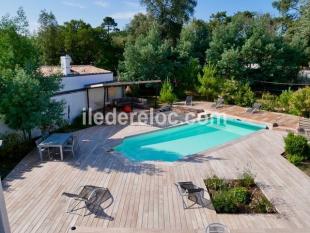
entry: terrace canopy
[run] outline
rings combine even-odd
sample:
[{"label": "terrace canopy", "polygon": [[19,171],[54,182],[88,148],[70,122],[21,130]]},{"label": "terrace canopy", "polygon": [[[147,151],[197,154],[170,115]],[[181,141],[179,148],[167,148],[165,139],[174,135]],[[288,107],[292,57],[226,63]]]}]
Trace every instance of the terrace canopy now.
[{"label": "terrace canopy", "polygon": [[113,88],[118,87],[122,88],[122,95],[124,95],[125,89],[128,86],[139,85],[154,84],[158,84],[158,86],[156,88],[156,95],[158,95],[159,86],[161,82],[161,80],[149,80],[145,81],[134,81],[122,82],[118,81],[112,82],[106,82],[98,83],[90,85],[85,86],[87,93],[87,106],[89,109],[90,103],[90,99],[89,90],[97,89],[102,88],[104,89],[103,110],[103,111],[105,114],[106,102],[108,98],[109,88]]}]

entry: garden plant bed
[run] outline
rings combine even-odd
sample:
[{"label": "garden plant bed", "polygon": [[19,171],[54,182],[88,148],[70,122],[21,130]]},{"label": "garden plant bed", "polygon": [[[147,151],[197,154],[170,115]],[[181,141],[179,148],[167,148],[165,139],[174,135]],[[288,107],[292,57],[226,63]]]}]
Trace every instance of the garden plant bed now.
[{"label": "garden plant bed", "polygon": [[260,189],[255,183],[251,175],[247,174],[243,174],[243,176],[241,179],[231,180],[227,180],[221,179],[215,176],[212,178],[205,180],[205,184],[210,195],[212,203],[215,209],[218,214],[228,214],[226,213],[235,214],[276,214],[277,212],[272,204],[266,197]]}]

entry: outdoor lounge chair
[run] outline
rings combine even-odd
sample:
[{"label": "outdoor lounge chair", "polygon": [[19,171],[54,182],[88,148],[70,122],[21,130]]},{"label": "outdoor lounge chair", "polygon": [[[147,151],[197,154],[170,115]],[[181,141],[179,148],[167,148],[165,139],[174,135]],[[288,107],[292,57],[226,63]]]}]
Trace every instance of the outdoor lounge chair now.
[{"label": "outdoor lounge chair", "polygon": [[208,225],[206,231],[206,233],[230,233],[230,231],[227,226],[224,225],[219,223],[212,223]]},{"label": "outdoor lounge chair", "polygon": [[158,109],[159,112],[167,112],[171,111],[172,107],[171,109],[171,105],[165,105]]},{"label": "outdoor lounge chair", "polygon": [[224,99],[221,97],[219,97],[211,107],[214,108],[222,108],[224,105]]},{"label": "outdoor lounge chair", "polygon": [[185,105],[190,106],[192,106],[194,104],[192,103],[193,97],[191,96],[187,96],[185,101]]},{"label": "outdoor lounge chair", "polygon": [[[179,192],[182,197],[183,205],[184,209],[188,209],[192,207],[197,204],[198,206],[203,207],[207,207],[209,203],[209,202],[204,196],[204,194],[205,190],[195,185],[191,182],[177,182],[176,185]],[[184,201],[184,197],[185,197],[193,203],[192,205],[188,206],[185,200]]]},{"label": "outdoor lounge chair", "polygon": [[[78,192],[71,194],[73,193],[67,193],[65,192],[61,194],[66,197],[70,198],[69,204],[66,212],[68,213],[72,213],[84,208],[84,212],[83,216],[87,216],[86,215],[88,209],[91,214],[93,208],[99,208],[100,205],[110,199],[111,203],[107,206],[109,206],[113,203],[113,198],[110,192],[107,188],[98,187],[90,185],[86,185],[84,186],[80,186]],[[79,207],[80,203],[84,203],[84,207]]]},{"label": "outdoor lounge chair", "polygon": [[248,113],[252,113],[252,114],[260,111],[261,109],[261,104],[259,103],[254,103],[252,108],[249,108],[245,111]]},{"label": "outdoor lounge chair", "polygon": [[310,142],[310,119],[308,118],[301,118],[299,119],[299,123],[298,132],[299,134],[305,136]]}]

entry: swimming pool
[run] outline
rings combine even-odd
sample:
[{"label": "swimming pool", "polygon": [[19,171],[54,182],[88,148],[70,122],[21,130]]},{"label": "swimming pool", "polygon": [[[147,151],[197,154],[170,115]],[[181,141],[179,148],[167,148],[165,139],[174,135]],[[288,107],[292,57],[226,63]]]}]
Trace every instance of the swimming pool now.
[{"label": "swimming pool", "polygon": [[214,117],[210,119],[193,123],[156,131],[153,132],[125,138],[121,144],[114,148],[117,151],[122,153],[126,157],[131,160],[138,161],[163,161],[172,162],[182,159],[187,156],[193,155],[224,144],[266,128],[266,126],[246,122],[235,119],[226,119]]}]

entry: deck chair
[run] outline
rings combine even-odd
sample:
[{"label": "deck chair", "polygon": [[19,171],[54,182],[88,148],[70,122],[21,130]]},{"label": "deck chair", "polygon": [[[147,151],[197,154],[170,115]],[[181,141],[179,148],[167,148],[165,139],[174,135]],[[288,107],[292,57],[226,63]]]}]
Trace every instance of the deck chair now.
[{"label": "deck chair", "polygon": [[[70,198],[70,200],[67,209],[66,213],[72,213],[77,211],[84,208],[84,212],[83,216],[86,216],[87,211],[92,212],[90,209],[95,208],[101,204],[109,199],[113,200],[112,196],[110,192],[107,188],[105,188],[89,185],[84,185],[86,186],[81,186],[77,189],[80,191],[73,193],[69,193],[65,192],[61,194],[64,196]],[[81,203],[85,204],[81,207],[79,207]]]},{"label": "deck chair", "polygon": [[159,112],[166,112],[171,111],[172,107],[171,109],[171,105],[165,105],[158,109]]},{"label": "deck chair", "polygon": [[222,108],[224,105],[224,99],[221,97],[219,97],[211,107],[214,108]]},{"label": "deck chair", "polygon": [[260,111],[261,109],[261,104],[259,103],[255,103],[254,102],[253,107],[247,109],[246,112],[248,113],[252,113],[252,114]]},{"label": "deck chair", "polygon": [[194,104],[192,103],[193,97],[191,96],[187,96],[185,101],[185,105],[190,106],[192,106]]},{"label": "deck chair", "polygon": [[299,120],[299,122],[298,133],[303,136],[305,136],[310,142],[310,119],[308,118],[302,118],[302,116]]},{"label": "deck chair", "polygon": [[[209,203],[209,202],[204,196],[204,194],[205,190],[195,185],[191,182],[180,182],[176,183],[177,188],[181,196],[182,196],[183,206],[184,209],[188,209],[194,206],[195,205],[197,205],[201,207],[207,207]],[[187,205],[187,202],[183,199],[186,198],[192,202],[192,205]]]},{"label": "deck chair", "polygon": [[219,223],[212,223],[208,225],[206,231],[206,233],[230,233],[230,231],[227,226],[224,225]]}]

